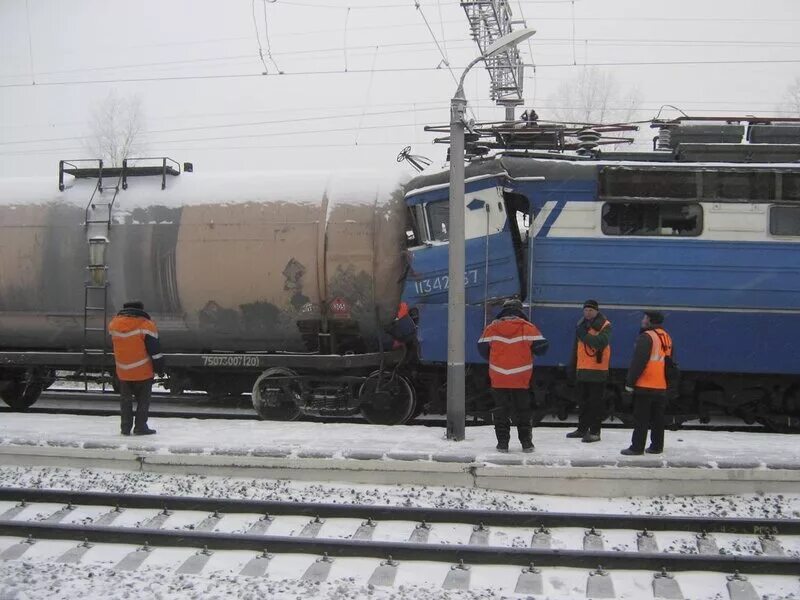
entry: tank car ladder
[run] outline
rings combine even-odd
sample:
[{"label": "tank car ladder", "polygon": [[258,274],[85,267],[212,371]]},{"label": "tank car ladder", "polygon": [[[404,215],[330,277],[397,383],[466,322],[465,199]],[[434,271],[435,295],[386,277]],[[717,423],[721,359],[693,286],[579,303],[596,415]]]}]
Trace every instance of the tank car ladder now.
[{"label": "tank car ladder", "polygon": [[103,187],[103,160],[97,159],[99,165],[97,182],[85,210],[85,223],[89,257],[86,269],[87,277],[84,283],[84,309],[83,322],[84,332],[82,354],[82,372],[85,390],[88,390],[90,365],[97,364],[98,357],[101,371],[102,392],[106,391],[105,369],[111,362],[108,335],[108,297],[109,285],[106,252],[109,241],[114,203],[120,190],[124,174],[124,168],[117,176],[113,185]]}]

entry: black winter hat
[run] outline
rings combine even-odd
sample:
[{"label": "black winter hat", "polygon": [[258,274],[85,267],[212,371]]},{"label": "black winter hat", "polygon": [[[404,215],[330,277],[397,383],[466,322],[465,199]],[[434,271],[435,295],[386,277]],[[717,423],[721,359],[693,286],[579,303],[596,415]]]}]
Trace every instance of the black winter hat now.
[{"label": "black winter hat", "polygon": [[513,309],[522,310],[523,305],[520,299],[514,298],[510,298],[505,300],[502,306],[504,310],[505,309]]},{"label": "black winter hat", "polygon": [[144,306],[143,302],[139,300],[131,300],[123,304],[123,308],[128,309],[136,309],[143,310]]},{"label": "black winter hat", "polygon": [[589,299],[584,302],[583,307],[584,308],[590,308],[595,310],[599,310],[599,304],[596,300],[592,299]]},{"label": "black winter hat", "polygon": [[658,325],[663,324],[664,320],[664,315],[659,311],[652,310],[648,310],[643,313],[649,317],[650,323],[654,325]]}]

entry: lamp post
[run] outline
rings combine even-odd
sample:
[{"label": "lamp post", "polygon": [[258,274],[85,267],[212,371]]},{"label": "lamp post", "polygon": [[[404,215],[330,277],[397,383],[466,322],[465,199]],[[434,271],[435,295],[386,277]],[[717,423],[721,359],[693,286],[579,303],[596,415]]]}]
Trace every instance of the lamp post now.
[{"label": "lamp post", "polygon": [[475,64],[509,49],[532,36],[536,30],[526,28],[512,32],[498,39],[488,47],[485,54],[474,59],[466,68],[462,74],[455,94],[451,101],[450,142],[450,173],[448,234],[449,246],[448,283],[448,348],[447,381],[447,439],[458,441],[465,439],[465,247],[465,197],[464,140],[465,118],[467,102],[464,94],[463,85],[466,75]]}]

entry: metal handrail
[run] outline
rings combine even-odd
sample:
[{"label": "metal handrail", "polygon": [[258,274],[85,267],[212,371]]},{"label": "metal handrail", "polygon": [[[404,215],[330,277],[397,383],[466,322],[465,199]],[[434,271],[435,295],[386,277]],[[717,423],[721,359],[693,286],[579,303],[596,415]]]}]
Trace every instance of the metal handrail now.
[{"label": "metal handrail", "polygon": [[92,159],[75,159],[59,160],[59,191],[64,191],[65,187],[64,182],[64,165],[68,165],[76,169],[80,167],[73,163],[85,162],[97,162],[99,167],[99,173],[98,173],[100,185],[100,191],[102,191],[102,182],[103,160],[98,158]]},{"label": "metal handrail", "polygon": [[123,160],[122,175],[122,185],[123,189],[127,189],[127,166],[128,161],[147,160],[160,160],[162,164],[162,179],[161,190],[165,189],[166,185],[167,163],[168,161],[176,166],[179,175],[181,171],[180,163],[169,157],[129,157]]}]

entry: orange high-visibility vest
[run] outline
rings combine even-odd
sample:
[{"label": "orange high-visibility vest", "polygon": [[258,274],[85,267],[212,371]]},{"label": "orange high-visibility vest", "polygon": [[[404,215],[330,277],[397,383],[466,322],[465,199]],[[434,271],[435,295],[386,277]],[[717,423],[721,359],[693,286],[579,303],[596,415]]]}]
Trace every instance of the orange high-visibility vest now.
[{"label": "orange high-visibility vest", "polygon": [[[578,338],[577,349],[576,366],[578,370],[591,370],[608,371],[610,362],[611,348],[610,344],[601,350],[597,350],[589,346]],[[588,334],[595,336],[601,333],[589,327]],[[606,320],[602,326],[601,331],[610,325],[610,321]],[[600,363],[596,359],[598,351],[602,353]]]},{"label": "orange high-visibility vest", "polygon": [[644,332],[651,338],[652,346],[649,360],[644,370],[635,383],[635,387],[645,388],[657,390],[667,390],[667,385],[665,367],[665,358],[672,355],[672,340],[665,330],[659,328],[655,330],[648,330]]},{"label": "orange high-visibility vest", "polygon": [[533,356],[531,348],[533,341],[545,339],[536,326],[519,317],[512,317],[496,320],[488,325],[478,343],[489,343],[490,347],[489,356],[489,372],[492,387],[504,389],[525,389],[529,387],[533,372]]},{"label": "orange high-visibility vest", "polygon": [[145,336],[152,336],[158,339],[158,331],[154,322],[143,317],[123,315],[116,315],[109,324],[109,333],[112,337],[117,377],[124,381],[143,381],[154,377],[152,360],[145,347]]}]

